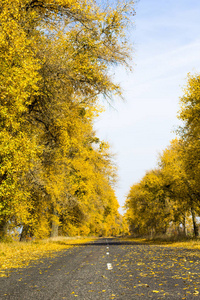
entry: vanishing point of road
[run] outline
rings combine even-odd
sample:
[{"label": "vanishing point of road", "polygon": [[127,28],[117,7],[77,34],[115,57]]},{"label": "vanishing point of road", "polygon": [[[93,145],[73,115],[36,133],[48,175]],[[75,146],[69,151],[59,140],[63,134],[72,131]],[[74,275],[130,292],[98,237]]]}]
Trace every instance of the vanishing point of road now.
[{"label": "vanishing point of road", "polygon": [[155,245],[142,244],[134,242],[128,242],[118,239],[104,238],[91,243],[82,245],[75,245],[69,249],[57,253],[54,257],[44,258],[38,261],[26,268],[20,269],[12,269],[8,277],[0,278],[0,299],[23,300],[60,300],[65,299],[96,300],[122,299],[120,300],[139,299],[196,299],[200,299],[200,251],[181,248],[173,248]]}]

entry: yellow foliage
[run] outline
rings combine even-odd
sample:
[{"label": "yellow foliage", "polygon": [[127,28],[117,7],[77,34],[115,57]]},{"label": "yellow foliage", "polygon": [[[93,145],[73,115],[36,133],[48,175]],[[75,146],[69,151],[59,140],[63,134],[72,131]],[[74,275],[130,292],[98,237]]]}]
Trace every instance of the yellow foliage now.
[{"label": "yellow foliage", "polygon": [[104,142],[100,142],[93,130],[93,122],[102,109],[98,104],[98,96],[102,95],[108,99],[117,94],[121,94],[119,85],[114,83],[110,75],[109,67],[114,64],[128,65],[129,52],[125,34],[133,4],[131,1],[125,4],[105,10],[94,1],[86,0],[43,0],[39,1],[21,0],[3,0],[1,5],[0,18],[0,83],[0,141],[1,145],[0,152],[1,161],[0,178],[0,196],[2,200],[0,206],[0,225],[1,235],[5,235],[8,227],[19,227],[23,229],[22,236],[29,236],[44,237],[53,231],[64,230],[71,226],[71,234],[88,234],[93,225],[92,232],[101,233],[102,224],[107,221],[110,233],[117,231],[119,219],[117,200],[113,191],[113,187],[116,177],[116,169],[110,156],[108,145]]}]

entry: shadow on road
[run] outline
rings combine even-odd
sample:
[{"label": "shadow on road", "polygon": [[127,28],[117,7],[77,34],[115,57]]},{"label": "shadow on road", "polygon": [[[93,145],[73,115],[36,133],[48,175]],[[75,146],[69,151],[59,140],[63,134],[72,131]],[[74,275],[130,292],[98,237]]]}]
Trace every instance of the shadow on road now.
[{"label": "shadow on road", "polygon": [[100,239],[96,241],[88,242],[90,243],[73,244],[68,244],[67,242],[61,241],[56,241],[55,243],[62,245],[66,245],[79,247],[86,246],[112,246],[129,245],[143,245],[145,244],[133,241],[129,241],[117,240],[109,238],[107,239]]}]

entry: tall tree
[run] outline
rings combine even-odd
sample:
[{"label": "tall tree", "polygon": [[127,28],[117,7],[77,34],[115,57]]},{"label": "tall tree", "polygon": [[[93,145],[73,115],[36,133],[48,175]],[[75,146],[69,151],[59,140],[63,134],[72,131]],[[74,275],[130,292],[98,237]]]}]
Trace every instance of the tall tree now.
[{"label": "tall tree", "polygon": [[178,117],[183,121],[183,125],[180,127],[179,134],[184,141],[184,150],[182,154],[184,160],[185,168],[187,173],[190,178],[190,183],[193,189],[193,193],[196,198],[196,201],[199,206],[200,194],[200,189],[198,183],[200,179],[200,159],[199,161],[200,153],[200,127],[199,123],[200,109],[199,110],[200,104],[200,75],[198,74],[193,76],[189,74],[188,79],[187,85],[185,89],[185,94],[180,99],[180,103],[181,109],[180,109]]},{"label": "tall tree", "polygon": [[28,216],[27,210],[29,193],[23,184],[23,176],[31,166],[31,159],[35,156],[36,148],[35,138],[30,136],[31,129],[29,123],[28,125],[22,116],[27,113],[27,107],[31,101],[31,97],[35,97],[38,92],[38,82],[40,78],[38,71],[40,67],[39,63],[34,54],[34,42],[31,38],[27,38],[27,28],[32,27],[32,23],[34,19],[34,14],[26,14],[24,1],[8,1],[2,0],[0,7],[0,70],[1,68],[0,79],[1,83],[0,88],[0,178],[0,234],[4,235],[10,220],[16,223],[26,221]]},{"label": "tall tree", "polygon": [[133,232],[140,234],[150,234],[165,233],[168,226],[171,220],[171,217],[169,204],[163,188],[163,182],[162,173],[160,169],[148,171],[139,183],[132,186],[128,195],[125,206],[127,210],[127,218]]},{"label": "tall tree", "polygon": [[182,224],[185,230],[185,219],[188,214],[192,214],[193,225],[195,237],[198,235],[198,230],[196,222],[196,218],[195,214],[197,206],[196,201],[194,194],[195,192],[194,187],[191,183],[191,179],[185,167],[185,144],[183,140],[179,139],[174,139],[176,140],[172,140],[170,146],[166,148],[160,158],[160,166],[162,167],[162,171],[165,184],[164,186],[166,194],[167,194],[170,200],[171,205],[173,214],[173,221],[178,224]]},{"label": "tall tree", "polygon": [[[89,154],[91,148],[95,151],[95,139],[92,128],[94,118],[98,110],[97,106],[98,96],[102,95],[109,98],[115,94],[120,95],[120,87],[114,83],[109,73],[109,67],[118,64],[127,65],[129,49],[126,39],[126,30],[133,8],[133,3],[120,4],[105,11],[93,1],[49,0],[15,0],[11,3],[7,0],[3,0],[0,8],[1,28],[0,39],[2,43],[0,61],[2,82],[0,94],[1,98],[1,151],[0,155],[1,165],[1,177],[0,195],[2,200],[0,205],[1,215],[0,220],[2,233],[7,224],[23,225],[22,237],[28,234],[41,236],[49,233],[51,224],[52,228],[52,235],[57,234],[62,208],[72,198],[75,204],[76,210],[83,211],[86,204],[90,198],[82,195],[89,195],[90,185],[91,180],[84,174],[85,170],[96,170]],[[104,161],[101,172],[96,171],[104,182],[106,177],[112,176],[100,150],[97,158]],[[105,185],[110,185],[109,179]]]},{"label": "tall tree", "polygon": [[[190,196],[192,197],[195,208],[194,212],[200,212],[199,208],[200,202],[200,190],[199,186],[200,174],[200,159],[199,161],[200,153],[200,127],[199,123],[200,109],[200,74],[192,75],[188,74],[188,81],[184,91],[184,95],[180,99],[180,104],[181,108],[178,117],[183,121],[183,125],[180,128],[178,133],[184,141],[184,148],[182,152],[182,156],[184,161],[184,165],[185,171],[189,179],[188,184],[191,191]],[[198,234],[196,229],[196,235]]]}]

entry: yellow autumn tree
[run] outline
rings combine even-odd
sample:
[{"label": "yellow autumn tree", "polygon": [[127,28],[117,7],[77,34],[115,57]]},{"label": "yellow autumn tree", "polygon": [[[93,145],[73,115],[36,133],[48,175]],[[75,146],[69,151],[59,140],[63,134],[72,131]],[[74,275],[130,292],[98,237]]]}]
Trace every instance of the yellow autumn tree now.
[{"label": "yellow autumn tree", "polygon": [[[200,135],[199,116],[200,94],[200,74],[193,74],[195,75],[188,74],[188,78],[187,83],[184,89],[184,95],[180,99],[180,108],[179,112],[178,117],[182,122],[182,126],[180,126],[178,133],[181,138],[184,142],[184,146],[181,154],[184,164],[184,168],[188,178],[188,188],[190,191],[190,197],[192,198],[193,208],[193,214],[200,215],[200,210],[199,208],[200,204],[199,200],[200,192],[199,184],[200,176],[200,166],[199,159],[200,151],[199,153],[200,145],[200,141],[199,137]],[[195,217],[193,217],[193,223],[196,237],[198,235],[198,231],[197,227],[194,222]]]},{"label": "yellow autumn tree", "polygon": [[32,23],[35,17],[34,13],[26,14],[25,9],[25,1],[8,1],[2,0],[0,6],[0,83],[0,172],[0,235],[6,234],[7,226],[13,222],[19,224],[28,220],[29,192],[24,185],[23,179],[24,175],[30,167],[32,159],[35,155],[36,150],[35,139],[31,137],[29,133],[31,130],[29,125],[26,121],[23,116],[27,111],[27,105],[31,103],[30,97],[37,95],[38,89],[37,85],[40,78],[38,71],[40,67],[39,63],[34,54],[34,41],[27,37],[28,28],[32,27]]},{"label": "yellow autumn tree", "polygon": [[196,192],[195,185],[185,167],[185,142],[180,139],[173,139],[170,144],[163,152],[160,156],[158,163],[159,169],[148,172],[139,183],[132,186],[126,201],[126,205],[127,211],[126,216],[129,223],[131,231],[140,234],[165,232],[170,227],[175,229],[179,233],[181,227],[184,234],[186,234],[186,220],[188,216],[192,216],[193,229],[194,235],[198,236],[198,230],[196,217],[198,214],[198,204],[196,200]]},{"label": "yellow autumn tree", "polygon": [[185,232],[185,226],[186,216],[191,214],[193,222],[194,233],[196,237],[197,235],[196,213],[197,209],[194,185],[191,183],[191,179],[185,167],[185,142],[179,139],[172,140],[170,146],[165,149],[162,154],[160,158],[160,163],[159,163],[162,168],[162,172],[164,181],[164,187],[166,195],[170,198],[171,210],[173,217],[173,221],[178,227],[181,223]]},{"label": "yellow autumn tree", "polygon": [[172,220],[170,212],[169,204],[165,192],[163,188],[163,181],[162,172],[160,168],[147,172],[140,182],[132,186],[128,195],[125,206],[127,210],[126,216],[130,226],[131,231],[136,234],[145,234],[154,235],[160,233],[165,233],[168,227],[171,220]]},{"label": "yellow autumn tree", "polygon": [[[2,164],[1,175],[1,223],[2,233],[9,222],[23,227],[22,236],[33,235],[41,237],[50,234],[57,234],[63,208],[67,206],[71,207],[70,198],[76,203],[75,207],[79,209],[78,217],[83,220],[85,215],[80,213],[90,206],[95,185],[92,178],[110,176],[109,165],[102,164],[103,170],[98,173],[93,164],[87,162],[90,151],[87,139],[93,139],[92,127],[95,114],[99,110],[96,104],[99,94],[109,98],[116,94],[120,94],[120,87],[114,83],[109,73],[109,67],[118,64],[127,64],[129,50],[126,38],[126,28],[133,10],[133,3],[122,3],[104,10],[93,1],[49,0],[17,0],[11,1],[3,0],[1,10],[1,62],[2,69],[1,112],[1,135],[2,151],[0,156]],[[99,185],[110,185],[105,179],[99,180]],[[95,196],[96,208],[100,197]],[[114,203],[117,208],[117,200],[111,200],[106,200]],[[73,208],[72,219],[77,214]],[[108,167],[107,174],[103,171]],[[89,173],[93,175],[89,180]]]}]

